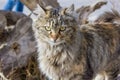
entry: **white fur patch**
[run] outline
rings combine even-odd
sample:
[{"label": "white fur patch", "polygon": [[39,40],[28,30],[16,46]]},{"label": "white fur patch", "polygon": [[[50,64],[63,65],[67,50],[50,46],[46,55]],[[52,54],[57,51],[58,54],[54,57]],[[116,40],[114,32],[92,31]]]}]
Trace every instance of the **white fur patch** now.
[{"label": "white fur patch", "polygon": [[107,75],[97,74],[97,76],[92,80],[108,80],[108,76]]}]

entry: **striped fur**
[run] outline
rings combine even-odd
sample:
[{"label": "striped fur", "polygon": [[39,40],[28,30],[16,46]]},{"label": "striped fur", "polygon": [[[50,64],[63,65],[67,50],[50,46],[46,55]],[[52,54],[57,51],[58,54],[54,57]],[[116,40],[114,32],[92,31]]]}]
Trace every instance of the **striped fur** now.
[{"label": "striped fur", "polygon": [[[110,24],[104,24],[106,23],[100,24],[94,24],[78,25],[76,15],[74,12],[74,8],[73,4],[70,8],[60,9],[61,10],[52,9],[48,10],[44,16],[40,16],[36,22],[35,23],[33,27],[34,32],[37,43],[38,53],[38,59],[39,67],[43,73],[44,74],[50,79],[55,80],[96,80],[96,75],[99,74],[101,75],[103,79],[108,80],[114,80],[117,75],[119,72],[120,66],[119,68],[119,64],[120,58],[119,60],[120,51],[119,53],[120,47],[120,26],[109,23]],[[116,66],[112,66],[113,63]],[[97,80],[102,80],[100,79],[102,78],[97,79]],[[106,75],[106,79],[105,78]]]}]

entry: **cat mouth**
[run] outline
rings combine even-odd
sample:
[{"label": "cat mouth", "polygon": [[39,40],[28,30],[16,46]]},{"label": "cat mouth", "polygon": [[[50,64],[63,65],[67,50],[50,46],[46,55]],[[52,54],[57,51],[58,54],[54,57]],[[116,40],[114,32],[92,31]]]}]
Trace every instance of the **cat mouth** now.
[{"label": "cat mouth", "polygon": [[50,41],[52,40],[48,41],[49,44],[54,45],[58,45],[66,42],[64,41],[66,40],[58,41]]}]

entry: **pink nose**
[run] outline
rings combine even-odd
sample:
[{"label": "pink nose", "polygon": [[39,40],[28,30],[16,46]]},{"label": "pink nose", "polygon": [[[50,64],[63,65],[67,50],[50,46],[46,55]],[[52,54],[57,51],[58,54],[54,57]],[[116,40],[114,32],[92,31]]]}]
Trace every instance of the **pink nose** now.
[{"label": "pink nose", "polygon": [[58,35],[56,34],[52,34],[50,35],[51,39],[55,42],[58,38]]}]

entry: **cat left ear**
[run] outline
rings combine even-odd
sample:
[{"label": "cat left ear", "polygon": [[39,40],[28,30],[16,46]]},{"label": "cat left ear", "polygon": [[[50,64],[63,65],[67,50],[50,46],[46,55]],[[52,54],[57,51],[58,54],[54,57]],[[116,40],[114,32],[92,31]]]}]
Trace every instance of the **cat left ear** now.
[{"label": "cat left ear", "polygon": [[64,15],[68,14],[69,15],[73,13],[74,9],[74,4],[73,4],[68,8],[66,8],[61,11],[61,14]]},{"label": "cat left ear", "polygon": [[74,11],[74,4],[73,4],[68,8],[66,9],[69,11]]},{"label": "cat left ear", "polygon": [[74,4],[73,4],[68,8],[66,9],[65,13],[69,14],[73,13],[74,9]]}]

